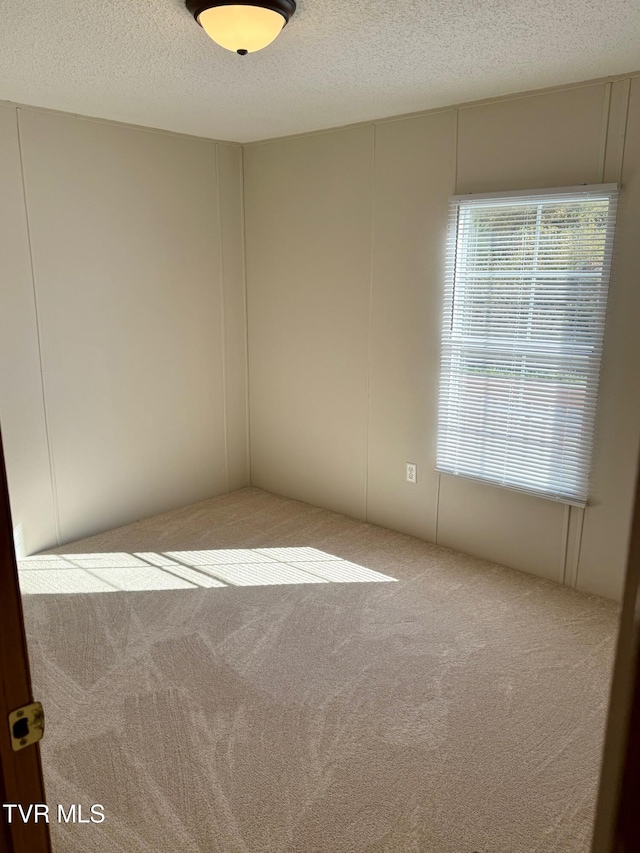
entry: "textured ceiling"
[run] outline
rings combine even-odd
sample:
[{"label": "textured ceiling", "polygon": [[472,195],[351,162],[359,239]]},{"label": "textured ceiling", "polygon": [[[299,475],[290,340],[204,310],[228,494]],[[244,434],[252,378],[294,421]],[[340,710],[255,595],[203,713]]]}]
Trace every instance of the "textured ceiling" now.
[{"label": "textured ceiling", "polygon": [[258,53],[241,58],[215,45],[196,24],[181,0],[0,0],[0,99],[215,138],[245,142],[428,109],[449,104],[638,70],[640,66],[640,0],[298,0],[298,10],[275,43]]}]

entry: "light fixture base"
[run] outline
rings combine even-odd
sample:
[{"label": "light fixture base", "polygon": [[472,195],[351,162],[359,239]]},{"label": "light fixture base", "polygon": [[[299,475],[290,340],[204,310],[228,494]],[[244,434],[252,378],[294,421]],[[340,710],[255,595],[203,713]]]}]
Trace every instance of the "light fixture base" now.
[{"label": "light fixture base", "polygon": [[278,13],[284,17],[286,25],[296,10],[296,4],[295,0],[186,0],[186,6],[189,11],[197,21],[199,16],[202,12],[215,7],[235,5],[248,6],[255,6],[265,8]]}]

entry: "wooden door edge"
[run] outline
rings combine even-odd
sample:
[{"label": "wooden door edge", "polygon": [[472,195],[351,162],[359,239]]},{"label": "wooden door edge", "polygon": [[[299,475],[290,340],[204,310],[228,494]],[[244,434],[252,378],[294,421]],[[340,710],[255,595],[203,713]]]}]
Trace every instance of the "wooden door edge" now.
[{"label": "wooden door edge", "polygon": [[628,555],[627,571],[608,714],[591,853],[631,853],[640,849],[640,818],[637,813],[640,800],[640,474],[637,479]]},{"label": "wooden door edge", "polygon": [[[20,803],[25,807],[32,803],[46,803],[39,745],[35,744],[17,752],[12,749],[8,718],[10,712],[33,701],[27,647],[13,538],[13,532],[5,466],[0,433],[0,600],[2,604],[0,623],[0,791],[3,797],[2,803]],[[18,818],[9,823],[6,810],[2,807],[0,819],[3,825],[0,838],[9,853],[52,853],[48,824],[42,821],[24,823]]]}]

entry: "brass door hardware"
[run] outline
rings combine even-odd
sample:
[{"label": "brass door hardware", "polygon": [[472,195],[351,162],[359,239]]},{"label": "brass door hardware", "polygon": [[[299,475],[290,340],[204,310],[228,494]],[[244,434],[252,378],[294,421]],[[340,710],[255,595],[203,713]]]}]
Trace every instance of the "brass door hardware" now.
[{"label": "brass door hardware", "polygon": [[43,707],[40,702],[35,702],[12,711],[9,715],[9,724],[12,748],[15,752],[41,740],[44,734],[45,719]]}]

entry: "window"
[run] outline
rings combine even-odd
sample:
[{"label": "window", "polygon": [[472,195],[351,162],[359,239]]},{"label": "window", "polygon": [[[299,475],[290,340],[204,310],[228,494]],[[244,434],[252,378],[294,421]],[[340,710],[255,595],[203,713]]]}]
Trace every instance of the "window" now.
[{"label": "window", "polygon": [[455,197],[451,204],[443,326],[436,470],[477,479],[582,506],[586,504],[617,196],[615,184],[530,193]]}]

